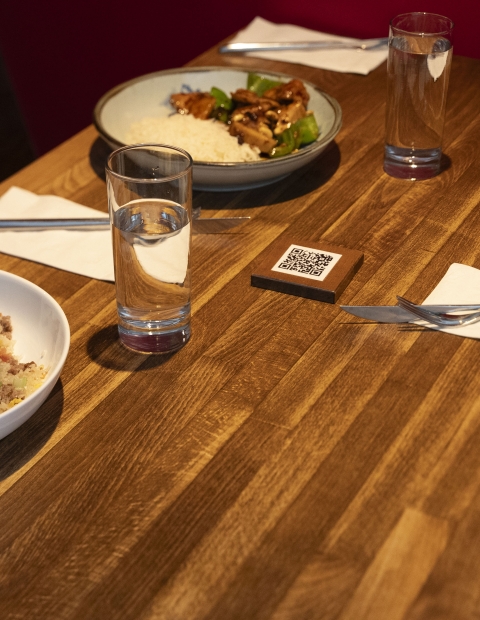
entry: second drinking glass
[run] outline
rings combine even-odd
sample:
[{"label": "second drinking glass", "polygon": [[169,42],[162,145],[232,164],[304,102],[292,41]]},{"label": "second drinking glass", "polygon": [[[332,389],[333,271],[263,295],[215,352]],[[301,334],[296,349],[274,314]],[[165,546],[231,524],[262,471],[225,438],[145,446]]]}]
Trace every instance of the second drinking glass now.
[{"label": "second drinking glass", "polygon": [[441,149],[452,49],[451,37],[453,22],[446,17],[427,13],[410,13],[397,16],[390,23],[386,120],[386,138],[384,160],[384,169],[390,176],[414,180],[425,179],[435,176],[440,171]]},{"label": "second drinking glass", "polygon": [[164,353],[180,349],[190,338],[190,259],[192,203],[192,158],[182,149],[163,145],[145,144],[123,147],[110,154],[106,168],[108,200],[113,239],[115,277],[119,335],[122,343],[129,348],[142,353]]}]

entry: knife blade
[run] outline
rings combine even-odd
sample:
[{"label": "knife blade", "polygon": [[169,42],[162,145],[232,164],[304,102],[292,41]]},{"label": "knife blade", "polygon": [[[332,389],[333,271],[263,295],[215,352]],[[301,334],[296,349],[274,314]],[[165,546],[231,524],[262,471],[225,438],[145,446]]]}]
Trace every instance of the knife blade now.
[{"label": "knife blade", "polygon": [[[110,227],[110,223],[109,218],[103,217],[86,219],[82,218],[58,219],[34,219],[12,220],[0,220],[0,231],[18,232],[29,231],[41,231],[58,229],[69,230],[104,230]],[[224,218],[202,218],[192,219],[193,231],[194,234],[216,234],[225,232],[240,225],[246,221],[250,220],[250,217],[226,217]]]},{"label": "knife blade", "polygon": [[[355,316],[366,319],[382,323],[405,323],[419,321],[420,319],[408,311],[403,309],[398,306],[346,306],[340,305],[341,309]],[[480,309],[480,305],[421,305],[420,307],[433,311],[440,312],[449,312],[475,310]]]}]

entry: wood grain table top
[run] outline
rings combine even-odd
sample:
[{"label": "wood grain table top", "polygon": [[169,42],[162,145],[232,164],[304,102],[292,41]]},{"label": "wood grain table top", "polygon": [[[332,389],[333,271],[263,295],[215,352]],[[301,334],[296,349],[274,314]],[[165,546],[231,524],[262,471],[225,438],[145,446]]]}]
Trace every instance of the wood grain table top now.
[{"label": "wood grain table top", "polygon": [[[61,378],[49,399],[29,421],[0,442],[0,617],[4,620],[234,620],[459,620],[480,618],[480,341],[430,331],[370,322],[345,314],[338,304],[394,304],[398,294],[419,302],[429,294],[453,262],[480,267],[480,60],[453,58],[444,141],[445,166],[439,177],[423,182],[400,181],[382,171],[386,77],[385,63],[366,77],[237,56],[225,57],[210,50],[190,63],[278,70],[310,81],[337,99],[343,109],[343,127],[331,147],[315,161],[275,184],[243,192],[194,192],[194,206],[202,206],[204,216],[250,215],[251,221],[241,232],[193,237],[192,341],[173,356],[141,356],[123,349],[117,337],[114,285],[1,254],[1,268],[33,281],[62,305],[71,326],[71,348]],[[364,264],[334,305],[250,286],[251,275],[266,256],[270,245],[283,236],[326,242],[364,252]],[[14,185],[42,194],[56,194],[104,212],[108,209],[103,171],[108,149],[91,126],[1,184],[0,195]]]}]

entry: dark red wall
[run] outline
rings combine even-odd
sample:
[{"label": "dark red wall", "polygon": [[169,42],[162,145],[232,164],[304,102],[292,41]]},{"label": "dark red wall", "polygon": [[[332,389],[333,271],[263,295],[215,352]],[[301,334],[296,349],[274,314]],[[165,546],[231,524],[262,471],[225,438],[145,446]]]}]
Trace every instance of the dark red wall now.
[{"label": "dark red wall", "polygon": [[362,0],[245,0],[228,4],[223,0],[207,0],[203,2],[163,2],[148,0],[126,3],[116,0],[82,0],[72,3],[61,0],[10,2],[4,0],[0,16],[0,48],[38,155],[42,154],[83,128],[91,122],[93,108],[98,99],[113,86],[136,76],[159,70],[181,66],[222,39],[244,27],[257,15],[278,23],[291,23],[318,30],[349,36],[366,37],[387,36],[389,19],[399,13],[410,11],[429,11],[446,15],[455,21],[454,53],[480,58],[480,44],[475,33],[480,13],[480,0],[422,0]]}]

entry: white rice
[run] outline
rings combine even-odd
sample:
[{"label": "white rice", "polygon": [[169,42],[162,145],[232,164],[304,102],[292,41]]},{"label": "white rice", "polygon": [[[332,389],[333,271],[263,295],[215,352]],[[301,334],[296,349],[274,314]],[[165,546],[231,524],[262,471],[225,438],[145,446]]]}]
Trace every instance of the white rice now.
[{"label": "white rice", "polygon": [[240,162],[261,160],[259,153],[246,143],[239,145],[236,137],[230,135],[225,125],[221,122],[213,119],[203,120],[195,118],[191,115],[175,114],[165,118],[144,118],[140,121],[132,124],[126,136],[126,144],[132,144],[153,142],[166,144],[182,148],[188,152],[194,161],[211,162]]}]

